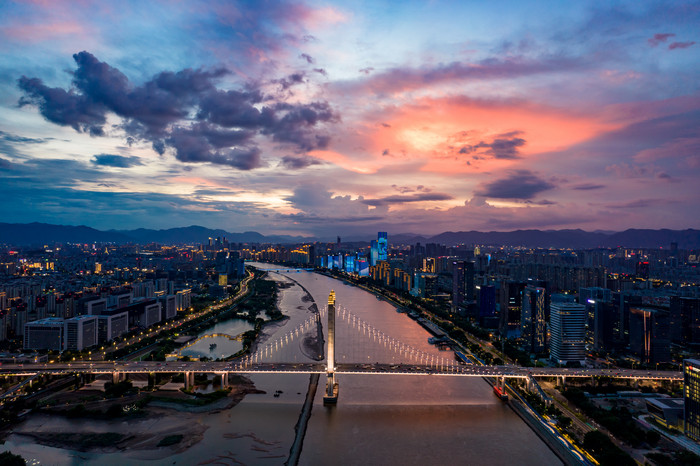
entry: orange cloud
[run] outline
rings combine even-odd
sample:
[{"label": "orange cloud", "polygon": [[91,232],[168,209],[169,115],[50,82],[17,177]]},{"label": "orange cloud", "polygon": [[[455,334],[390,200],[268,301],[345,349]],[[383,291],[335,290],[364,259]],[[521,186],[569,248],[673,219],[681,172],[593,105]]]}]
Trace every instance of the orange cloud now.
[{"label": "orange cloud", "polygon": [[429,160],[422,170],[443,173],[470,172],[503,168],[512,165],[515,158],[526,158],[537,154],[565,149],[618,127],[595,116],[575,114],[559,109],[544,107],[522,101],[512,102],[490,102],[459,98],[423,98],[394,111],[370,137],[371,152],[389,157],[420,158]]}]

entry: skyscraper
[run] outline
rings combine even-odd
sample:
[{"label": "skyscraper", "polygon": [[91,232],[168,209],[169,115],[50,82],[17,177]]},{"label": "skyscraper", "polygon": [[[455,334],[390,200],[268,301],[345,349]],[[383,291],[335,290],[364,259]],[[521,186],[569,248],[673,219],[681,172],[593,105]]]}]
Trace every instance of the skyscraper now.
[{"label": "skyscraper", "polygon": [[452,262],[452,271],[453,275],[452,290],[452,302],[453,312],[464,315],[472,304],[473,300],[474,286],[474,263],[469,261],[457,260]]},{"label": "skyscraper", "polygon": [[523,291],[521,322],[521,336],[525,341],[525,345],[528,351],[536,353],[544,351],[546,346],[546,293],[544,288],[527,286]]},{"label": "skyscraper", "polygon": [[551,305],[550,322],[551,338],[550,346],[551,348],[550,359],[559,364],[565,364],[569,362],[577,362],[584,363],[586,354],[585,347],[585,338],[586,308],[582,304],[559,302],[553,302]]},{"label": "skyscraper", "polygon": [[388,261],[388,236],[387,232],[378,232],[377,246],[378,248],[378,254],[377,261]]},{"label": "skyscraper", "polygon": [[671,360],[669,332],[669,313],[661,310],[648,308],[635,308],[630,309],[629,325],[630,349],[633,353],[637,354],[643,362],[652,363],[666,362]]},{"label": "skyscraper", "polygon": [[520,338],[520,328],[522,305],[522,292],[526,285],[521,282],[509,281],[500,283],[499,301],[500,315],[500,333],[507,338]]}]

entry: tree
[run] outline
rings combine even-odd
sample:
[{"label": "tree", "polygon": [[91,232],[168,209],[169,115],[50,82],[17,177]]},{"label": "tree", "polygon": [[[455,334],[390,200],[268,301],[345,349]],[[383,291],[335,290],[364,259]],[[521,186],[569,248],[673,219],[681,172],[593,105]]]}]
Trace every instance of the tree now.
[{"label": "tree", "polygon": [[566,416],[561,415],[557,417],[557,422],[559,426],[563,429],[567,429],[571,426],[572,422],[572,419]]},{"label": "tree", "polygon": [[24,458],[18,455],[13,454],[8,451],[0,453],[0,464],[6,466],[26,466],[26,462]]},{"label": "tree", "polygon": [[660,439],[660,435],[657,431],[653,430],[650,430],[646,432],[646,442],[653,447],[657,445]]}]

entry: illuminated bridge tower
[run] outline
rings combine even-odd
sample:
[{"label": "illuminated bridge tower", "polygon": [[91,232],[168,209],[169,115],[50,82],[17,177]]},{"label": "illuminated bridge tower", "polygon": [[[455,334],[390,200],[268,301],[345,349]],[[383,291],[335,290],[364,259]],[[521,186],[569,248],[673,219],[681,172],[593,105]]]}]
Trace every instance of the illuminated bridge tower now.
[{"label": "illuminated bridge tower", "polygon": [[327,362],[327,380],[326,391],[323,400],[324,404],[336,404],[338,395],[339,388],[338,384],[335,380],[335,294],[333,290],[330,293],[328,300],[328,339]]}]

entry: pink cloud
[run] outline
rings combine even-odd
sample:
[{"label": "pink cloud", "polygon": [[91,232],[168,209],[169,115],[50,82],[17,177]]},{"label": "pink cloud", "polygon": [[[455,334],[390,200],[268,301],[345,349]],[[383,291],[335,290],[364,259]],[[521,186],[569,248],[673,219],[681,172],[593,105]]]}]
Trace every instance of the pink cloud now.
[{"label": "pink cloud", "polygon": [[666,158],[676,158],[680,159],[689,156],[693,156],[700,153],[700,137],[693,138],[689,137],[687,138],[681,138],[670,141],[660,146],[641,151],[634,156],[634,160],[641,163],[650,162]]},{"label": "pink cloud", "polygon": [[669,50],[679,49],[683,49],[688,48],[695,44],[695,42],[689,42],[674,42],[669,45]]},{"label": "pink cloud", "polygon": [[45,24],[17,24],[7,27],[1,29],[3,34],[7,37],[25,42],[35,43],[40,42],[68,37],[73,38],[76,36],[82,36],[86,37],[89,33],[84,24],[74,21],[62,21]]},{"label": "pink cloud", "polygon": [[660,43],[665,42],[670,38],[675,36],[675,34],[671,33],[656,33],[652,38],[648,39],[648,44],[649,42],[650,46],[655,47],[659,45]]}]

